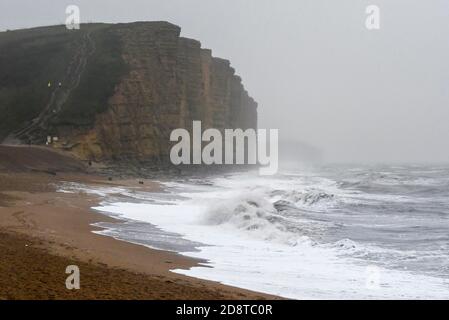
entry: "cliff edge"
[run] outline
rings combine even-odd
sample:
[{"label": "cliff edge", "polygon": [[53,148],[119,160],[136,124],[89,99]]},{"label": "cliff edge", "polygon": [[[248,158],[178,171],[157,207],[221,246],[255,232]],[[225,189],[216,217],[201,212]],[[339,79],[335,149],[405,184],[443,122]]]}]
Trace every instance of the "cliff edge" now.
[{"label": "cliff edge", "polygon": [[170,148],[169,137],[172,130],[178,128],[190,129],[194,120],[201,120],[203,128],[257,128],[257,103],[250,97],[229,61],[212,56],[211,50],[203,49],[198,41],[180,37],[181,28],[167,22],[137,22],[125,24],[82,24],[80,30],[68,30],[63,26],[46,27],[0,33],[0,113],[0,141],[11,144],[28,144],[47,145],[72,152],[82,159],[98,161],[128,159],[159,162],[167,161]]}]

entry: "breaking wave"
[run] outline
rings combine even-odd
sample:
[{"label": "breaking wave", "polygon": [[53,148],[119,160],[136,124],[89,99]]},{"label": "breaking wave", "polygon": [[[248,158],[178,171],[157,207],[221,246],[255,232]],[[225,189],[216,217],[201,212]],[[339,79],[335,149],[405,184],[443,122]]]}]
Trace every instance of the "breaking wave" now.
[{"label": "breaking wave", "polygon": [[[316,175],[299,172],[270,178],[252,177],[242,175],[196,179],[165,183],[167,193],[141,194],[135,190],[106,189],[94,191],[115,198],[117,194],[137,200],[111,204],[110,200],[100,210],[126,218],[128,224],[115,232],[118,238],[164,249],[169,248],[205,260],[210,268],[199,267],[175,272],[289,297],[360,298],[448,298],[449,264],[447,226],[447,217],[449,169],[439,170],[403,167],[382,168],[375,172],[370,168],[355,168],[348,170],[336,167],[325,169]],[[380,267],[381,282],[378,291],[369,291],[365,286],[367,266]],[[81,186],[65,185],[62,192],[90,192]],[[261,275],[270,280],[261,282]]]},{"label": "breaking wave", "polygon": [[278,210],[274,204],[257,194],[251,194],[221,201],[210,206],[205,209],[202,223],[209,225],[230,225],[238,230],[247,232],[252,236],[268,241],[275,241],[284,243],[294,247],[299,242],[310,241],[309,237],[298,235],[298,229],[293,226],[291,221]]}]

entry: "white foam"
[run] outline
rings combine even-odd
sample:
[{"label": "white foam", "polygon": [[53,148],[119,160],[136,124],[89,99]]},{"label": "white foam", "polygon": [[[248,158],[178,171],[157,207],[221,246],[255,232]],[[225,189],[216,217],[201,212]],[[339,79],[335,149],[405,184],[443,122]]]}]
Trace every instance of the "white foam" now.
[{"label": "white foam", "polygon": [[[207,187],[198,191],[197,185],[190,192],[189,185],[178,184],[184,198],[168,204],[116,203],[95,208],[129,219],[151,223],[166,231],[178,233],[189,240],[205,244],[198,252],[184,253],[189,256],[209,260],[208,265],[214,268],[196,267],[189,270],[172,270],[178,273],[290,298],[313,299],[449,299],[449,285],[446,280],[434,277],[415,274],[405,271],[391,270],[362,264],[359,260],[341,255],[341,245],[329,246],[318,245],[306,237],[283,230],[282,224],[268,223],[277,213],[272,210],[272,205],[263,195],[272,192],[266,185],[271,185],[290,190],[299,186],[293,186],[284,180],[269,181],[250,178],[243,179],[215,179],[215,187]],[[345,249],[354,245],[349,241],[344,241]]]}]

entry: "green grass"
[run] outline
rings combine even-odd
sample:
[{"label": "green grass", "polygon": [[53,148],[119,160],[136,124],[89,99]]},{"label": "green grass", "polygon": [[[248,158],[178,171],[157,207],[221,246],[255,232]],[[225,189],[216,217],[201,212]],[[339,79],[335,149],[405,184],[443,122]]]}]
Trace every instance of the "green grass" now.
[{"label": "green grass", "polygon": [[0,32],[0,141],[10,133],[22,127],[39,114],[48,103],[52,88],[47,87],[48,82],[56,85],[64,76],[70,62],[76,52],[76,48],[86,32],[91,31],[91,36],[96,43],[96,52],[89,60],[78,87],[74,90],[65,104],[61,113],[53,122],[52,126],[65,125],[93,125],[95,118],[95,114],[106,110],[108,101],[120,79],[128,71],[121,57],[121,47],[119,39],[115,35],[113,25],[99,24],[81,25],[81,30],[68,30],[63,26],[45,27],[5,32]]},{"label": "green grass", "polygon": [[64,73],[66,66],[71,58],[70,44],[78,37],[80,33],[70,33],[63,27],[59,26],[51,28],[41,28],[0,33],[0,138],[4,137],[11,131],[16,129],[35,117],[46,105],[51,93],[47,85],[49,81],[57,81]]},{"label": "green grass", "polygon": [[78,88],[73,91],[62,112],[58,118],[58,123],[66,125],[87,126],[92,125],[96,114],[103,112],[108,108],[108,99],[113,95],[115,87],[119,82],[121,78],[128,70],[126,65],[121,56],[122,50],[121,44],[119,40],[113,32],[113,28],[100,29],[92,34],[92,38],[95,42],[96,46],[96,51],[87,64],[87,70],[83,75]]}]

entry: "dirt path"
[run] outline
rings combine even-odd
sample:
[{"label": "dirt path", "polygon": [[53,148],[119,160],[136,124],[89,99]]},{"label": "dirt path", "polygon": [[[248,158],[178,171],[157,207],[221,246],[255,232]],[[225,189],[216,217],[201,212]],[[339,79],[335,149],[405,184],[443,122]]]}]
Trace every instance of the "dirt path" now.
[{"label": "dirt path", "polygon": [[72,91],[78,87],[83,73],[87,65],[89,59],[95,52],[96,48],[95,43],[91,36],[91,32],[87,32],[84,37],[78,51],[75,54],[73,59],[68,67],[64,78],[60,81],[61,85],[57,83],[50,84],[55,88],[51,94],[49,102],[39,115],[39,116],[32,120],[30,124],[23,128],[11,134],[5,141],[5,143],[13,144],[17,144],[21,142],[25,142],[31,144],[41,144],[45,143],[47,130],[49,121],[60,113],[64,105],[68,99]]}]

